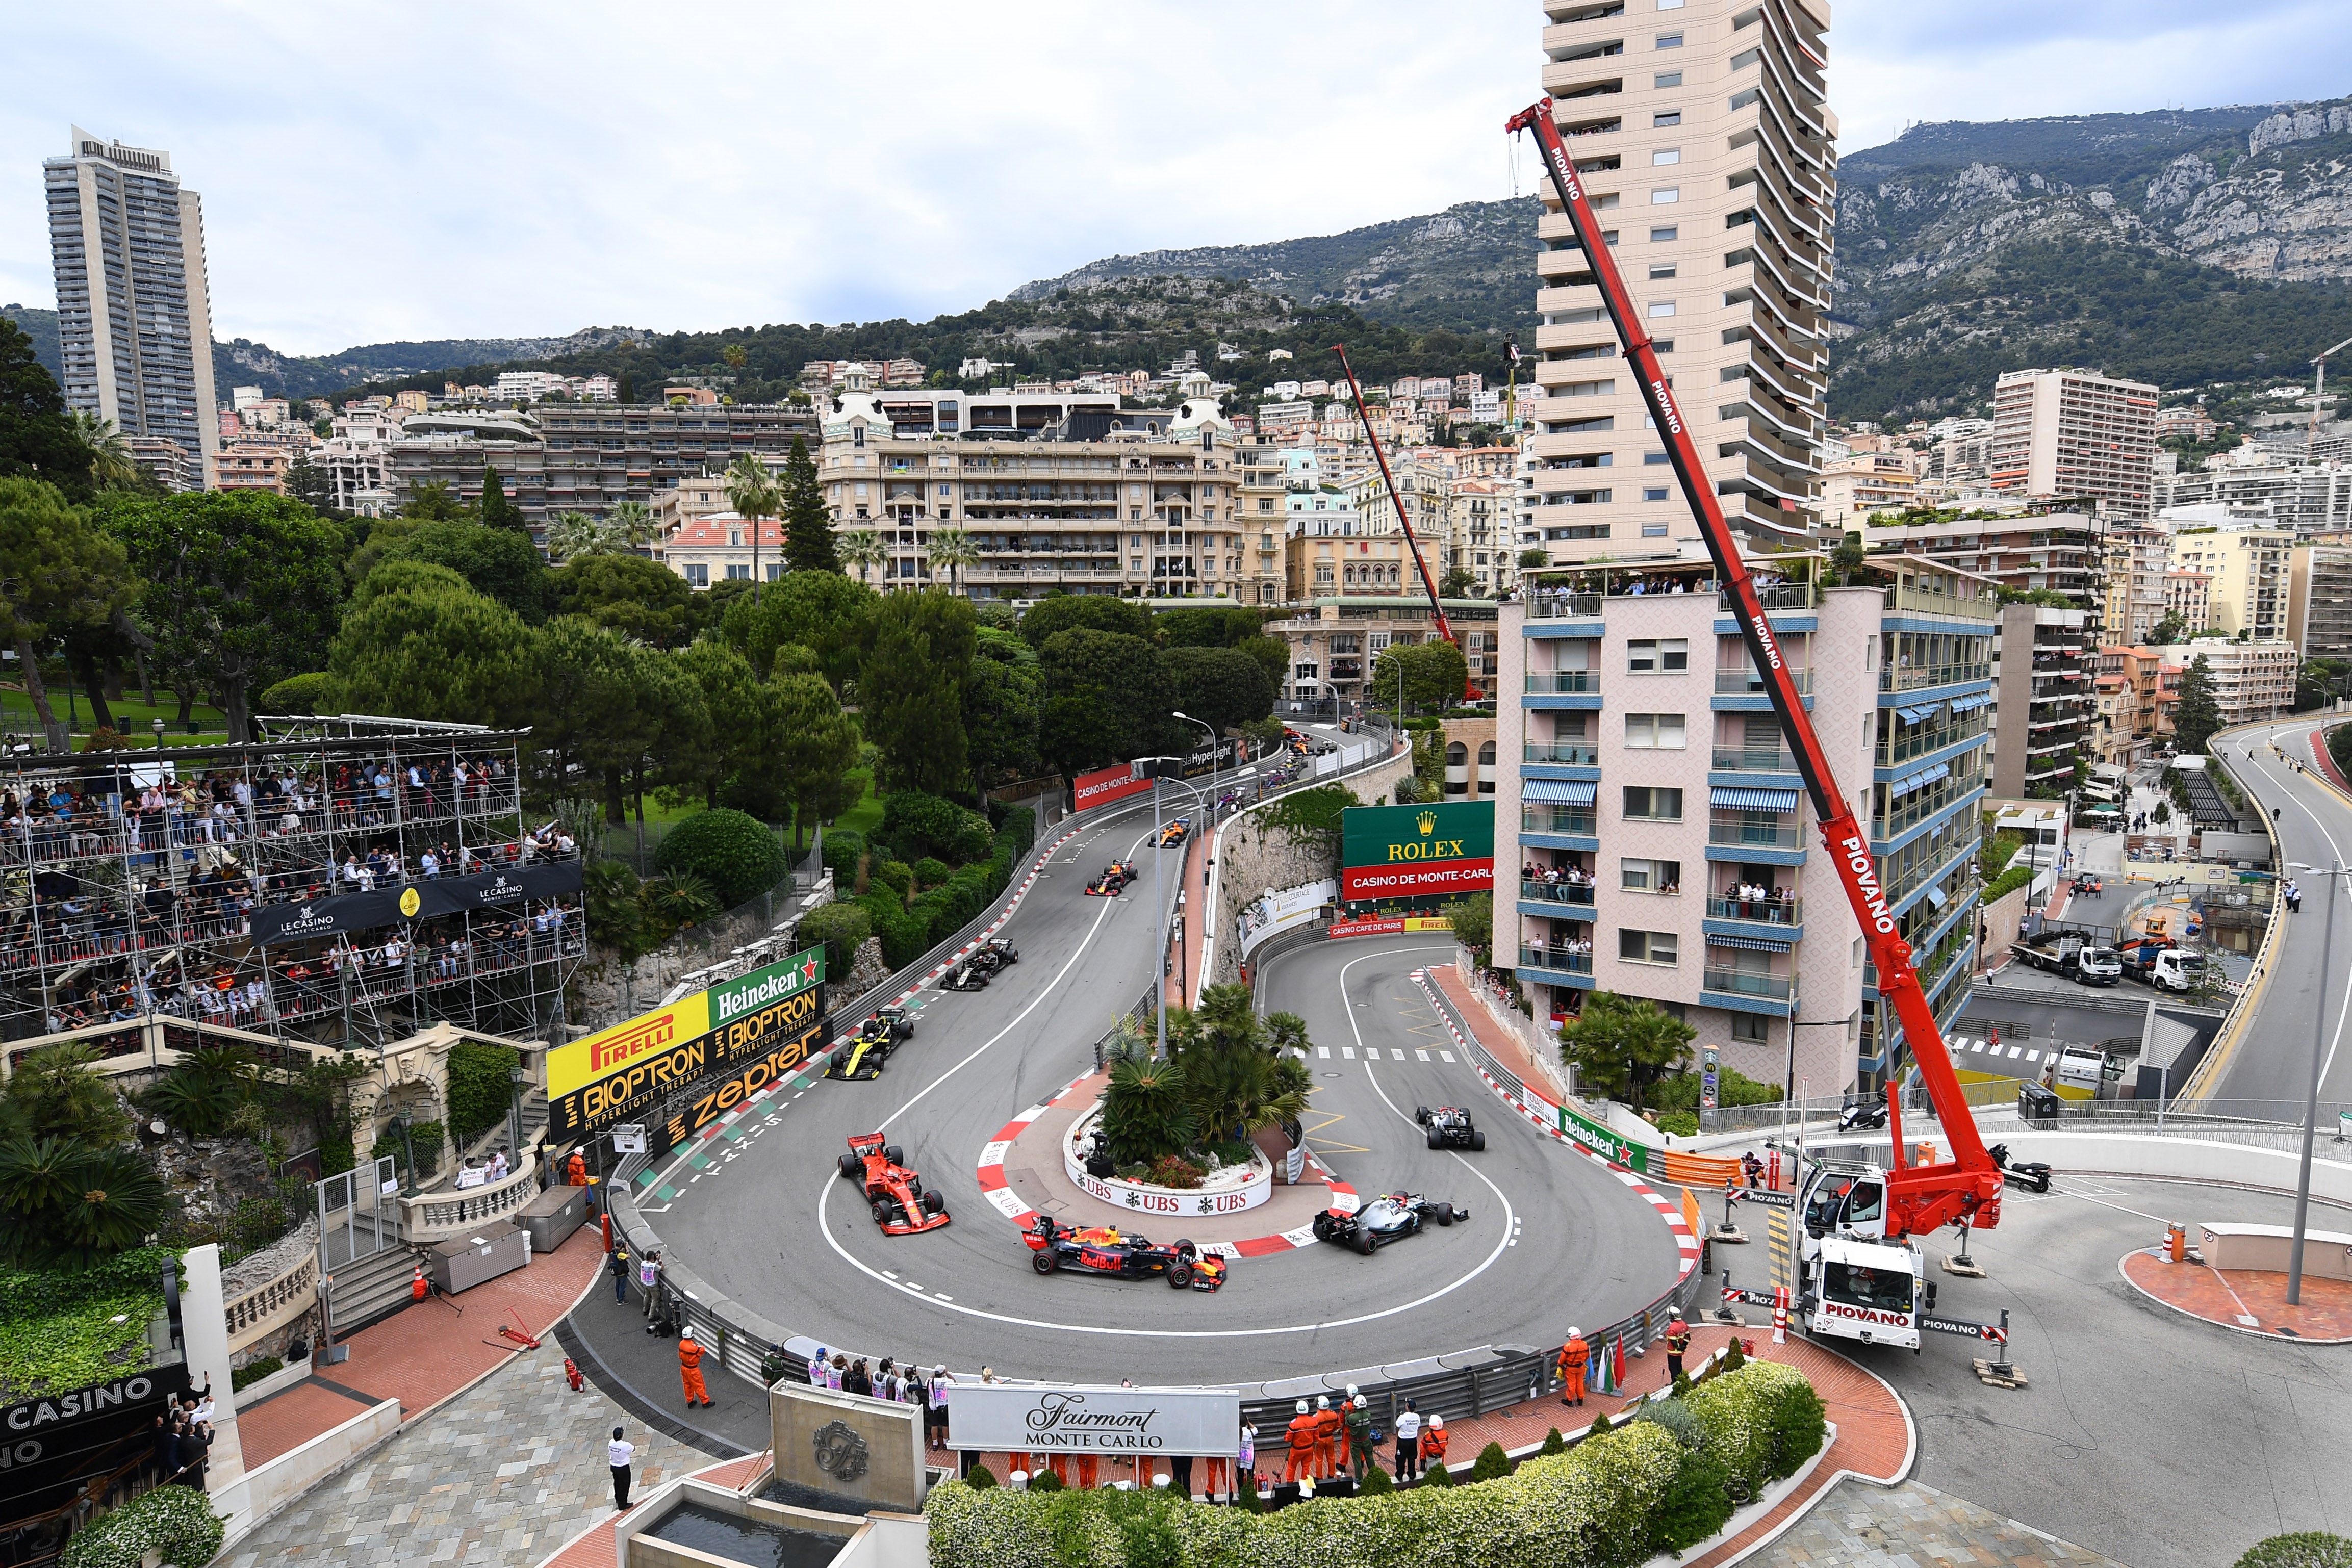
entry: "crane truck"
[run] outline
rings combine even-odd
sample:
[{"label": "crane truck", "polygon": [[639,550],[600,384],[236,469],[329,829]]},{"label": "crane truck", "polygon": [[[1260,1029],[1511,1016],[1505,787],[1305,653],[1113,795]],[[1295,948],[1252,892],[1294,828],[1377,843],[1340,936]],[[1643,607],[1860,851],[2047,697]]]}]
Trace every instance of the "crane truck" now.
[{"label": "crane truck", "polygon": [[[1719,502],[1695,437],[1627,287],[1546,98],[1508,120],[1506,133],[1534,132],[1549,178],[1599,287],[1601,299],[1713,561],[1722,593],[1794,758],[1823,841],[1875,966],[1882,1008],[1898,1019],[1951,1148],[1948,1160],[1919,1159],[1906,1145],[1895,1078],[1888,1082],[1890,1166],[1820,1162],[1801,1176],[1797,1303],[1808,1333],[1918,1348],[1923,1330],[2007,1343],[2006,1325],[1983,1325],[1936,1316],[1916,1239],[1949,1226],[1965,1232],[1997,1226],[2004,1188],[2004,1174],[1980,1138],[1855,810],[1840,793],[1826,755],[1800,696],[1793,672]],[[1727,1287],[1725,1300],[1772,1305],[1771,1294]]]}]

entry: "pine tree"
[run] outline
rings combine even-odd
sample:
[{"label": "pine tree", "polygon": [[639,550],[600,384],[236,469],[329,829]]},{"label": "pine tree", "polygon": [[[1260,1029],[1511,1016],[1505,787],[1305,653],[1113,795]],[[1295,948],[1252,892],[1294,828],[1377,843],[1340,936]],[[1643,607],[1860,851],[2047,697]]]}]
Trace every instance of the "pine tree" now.
[{"label": "pine tree", "polygon": [[782,475],[782,508],[785,535],[785,549],[788,570],[840,572],[842,568],[835,548],[831,520],[819,486],[816,469],[803,439],[796,435]]},{"label": "pine tree", "polygon": [[501,479],[493,466],[486,464],[479,512],[482,524],[520,532],[529,531],[523,512],[507,497]]},{"label": "pine tree", "polygon": [[2175,718],[2177,745],[2181,754],[2204,754],[2210,736],[2223,726],[2220,710],[2207,655],[2200,653],[2191,661],[2182,677]]}]

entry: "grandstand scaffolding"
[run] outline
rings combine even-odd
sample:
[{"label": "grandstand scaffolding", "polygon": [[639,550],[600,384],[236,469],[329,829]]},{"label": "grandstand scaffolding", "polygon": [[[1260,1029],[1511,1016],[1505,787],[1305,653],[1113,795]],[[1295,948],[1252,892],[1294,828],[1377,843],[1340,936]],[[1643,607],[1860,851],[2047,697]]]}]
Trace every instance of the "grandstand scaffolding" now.
[{"label": "grandstand scaffolding", "polygon": [[266,739],[251,744],[58,754],[25,751],[0,759],[0,1034],[13,1061],[45,1036],[80,1035],[99,1045],[131,1023],[168,1019],[314,1045],[380,1047],[440,1021],[513,1039],[562,1039],[563,988],[586,947],[579,850],[553,821],[534,829],[523,812],[521,732],[347,716],[259,720]]}]

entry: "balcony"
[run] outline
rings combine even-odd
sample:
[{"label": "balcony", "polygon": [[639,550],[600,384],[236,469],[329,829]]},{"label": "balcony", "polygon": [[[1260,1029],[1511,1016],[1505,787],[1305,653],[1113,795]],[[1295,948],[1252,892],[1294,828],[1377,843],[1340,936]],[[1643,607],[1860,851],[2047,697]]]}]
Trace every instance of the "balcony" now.
[{"label": "balcony", "polygon": [[1594,886],[1522,879],[1520,883],[1520,897],[1525,900],[1549,902],[1591,907],[1595,902]]},{"label": "balcony", "polygon": [[1528,619],[1588,619],[1600,617],[1603,612],[1603,596],[1591,593],[1548,592],[1538,587],[1529,590],[1525,613]]},{"label": "balcony", "polygon": [[1592,960],[1590,953],[1567,953],[1547,948],[1522,946],[1519,950],[1519,967],[1524,968],[1546,969],[1565,973],[1590,976],[1592,972]]},{"label": "balcony", "polygon": [[1799,925],[1802,919],[1802,900],[1798,898],[1756,899],[1710,896],[1706,902],[1706,915],[1711,918],[1780,925]]},{"label": "balcony", "polygon": [[1884,592],[1884,607],[1886,611],[1971,619],[1989,622],[1998,617],[1999,604],[1992,598],[1969,598],[1899,583],[1887,584]]},{"label": "balcony", "polygon": [[1787,825],[1753,823],[1717,817],[1710,820],[1708,841],[1711,845],[1763,849],[1793,850],[1802,847],[1801,829],[1792,822]]},{"label": "balcony", "polygon": [[1703,989],[1724,995],[1763,998],[1785,1002],[1790,998],[1793,983],[1792,977],[1709,967],[1704,971]]},{"label": "balcony", "polygon": [[[1716,672],[1715,691],[1717,695],[1766,695],[1766,687],[1762,675],[1758,671],[1719,670]],[[1811,692],[1811,672],[1807,669],[1790,672],[1797,692],[1801,695],[1810,695]]]},{"label": "balcony", "polygon": [[1534,764],[1598,767],[1598,750],[1594,746],[1573,743],[1530,743],[1524,744],[1523,762]]},{"label": "balcony", "polygon": [[[1756,589],[1763,608],[1769,612],[1800,612],[1811,609],[1817,601],[1815,586],[1809,583],[1783,583]],[[1738,612],[1729,592],[1718,592],[1718,608],[1720,612],[1729,614]]]},{"label": "balcony", "polygon": [[1991,674],[1990,663],[1881,669],[1878,689],[1883,692],[1905,691],[1990,679]]},{"label": "balcony", "polygon": [[1531,695],[1574,695],[1597,693],[1599,689],[1598,672],[1589,671],[1528,672],[1525,677],[1525,693]]},{"label": "balcony", "polygon": [[1791,757],[1784,748],[1715,747],[1710,767],[1719,771],[1771,772],[1785,773],[1796,771]]},{"label": "balcony", "polygon": [[1522,832],[1591,837],[1597,833],[1597,820],[1595,811],[1563,807],[1522,805]]}]

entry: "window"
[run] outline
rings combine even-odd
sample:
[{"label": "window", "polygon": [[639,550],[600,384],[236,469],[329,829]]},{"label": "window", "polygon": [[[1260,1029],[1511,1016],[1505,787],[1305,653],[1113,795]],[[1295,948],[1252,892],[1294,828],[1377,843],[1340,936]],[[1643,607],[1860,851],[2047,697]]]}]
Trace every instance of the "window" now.
[{"label": "window", "polygon": [[726,566],[725,572],[726,579],[730,580],[750,580],[751,574],[748,563],[730,563]]},{"label": "window", "polygon": [[685,570],[686,580],[690,588],[697,589],[708,588],[709,580],[708,565],[703,563],[692,563],[686,566]]},{"label": "window", "polygon": [[1628,713],[1625,716],[1625,745],[1630,748],[1684,748],[1685,742],[1685,715],[1677,714]]},{"label": "window", "polygon": [[1679,164],[1679,148],[1673,149],[1657,149],[1653,151],[1653,166],[1658,166]]},{"label": "window", "polygon": [[1655,40],[1655,47],[1660,49],[1678,48],[1683,46],[1684,35],[1680,32],[1657,35]]},{"label": "window", "polygon": [[[1673,340],[1653,340],[1652,347],[1654,352],[1662,355],[1675,351],[1675,344]],[[1667,380],[1669,387],[1673,384],[1671,377]]]},{"label": "window", "polygon": [[781,580],[783,569],[782,563],[771,561],[763,564],[766,580],[770,582],[775,582]]},{"label": "window", "polygon": [[1643,490],[1643,499],[1646,502],[1664,502],[1669,499],[1669,488],[1665,486],[1645,486]]},{"label": "window", "polygon": [[1651,201],[1653,204],[1668,204],[1679,202],[1679,187],[1675,187],[1654,188],[1651,193]]},{"label": "window", "polygon": [[1666,243],[1675,241],[1678,237],[1678,225],[1667,225],[1665,226],[1654,226],[1650,232],[1650,238],[1653,243]]},{"label": "window", "polygon": [[1677,937],[1674,933],[1650,932],[1620,928],[1619,956],[1622,961],[1672,966],[1677,964]]},{"label": "window", "polygon": [[1640,535],[1643,538],[1664,538],[1668,536],[1668,526],[1663,522],[1645,522],[1641,525]]},{"label": "window", "polygon": [[1683,74],[1679,71],[1656,74],[1654,80],[1654,87],[1660,89],[1678,88],[1683,85]]},{"label": "window", "polygon": [[1643,460],[1644,465],[1666,465],[1670,460],[1668,455],[1663,452],[1644,453]]},{"label": "window", "polygon": [[1678,788],[1627,786],[1623,788],[1624,815],[1628,820],[1680,821],[1683,815],[1683,790]]},{"label": "window", "polygon": [[1669,111],[1654,114],[1654,128],[1670,128],[1680,125],[1682,117],[1680,111]]},{"label": "window", "polygon": [[1679,893],[1680,862],[1627,858],[1621,861],[1621,889],[1624,891],[1658,894]]},{"label": "window", "polygon": [[1658,9],[1662,11],[1681,8],[1685,0],[1658,0]]},{"label": "window", "polygon": [[1672,279],[1677,276],[1677,267],[1675,264],[1652,264],[1648,270],[1648,276],[1651,280]]},{"label": "window", "polygon": [[1743,1013],[1732,1013],[1731,1018],[1730,1037],[1736,1042],[1766,1045],[1769,1043],[1769,1019],[1764,1016]]},{"label": "window", "polygon": [[1653,301],[1646,308],[1646,315],[1653,319],[1670,318],[1675,314],[1675,301]]},{"label": "window", "polygon": [[1629,641],[1627,645],[1628,673],[1655,673],[1684,672],[1688,670],[1687,639],[1639,639]]}]

